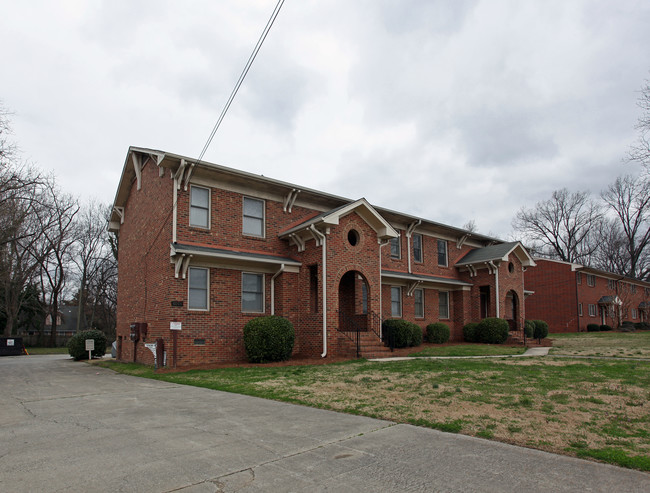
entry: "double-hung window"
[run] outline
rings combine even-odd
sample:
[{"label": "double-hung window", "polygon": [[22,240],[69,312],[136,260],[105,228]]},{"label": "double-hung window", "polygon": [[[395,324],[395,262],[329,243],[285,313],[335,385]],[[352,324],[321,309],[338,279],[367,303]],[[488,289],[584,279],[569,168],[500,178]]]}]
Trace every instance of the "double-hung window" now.
[{"label": "double-hung window", "polygon": [[424,293],[423,289],[415,289],[413,293],[414,299],[414,313],[416,318],[424,318]]},{"label": "double-hung window", "polygon": [[391,295],[391,316],[396,317],[402,317],[401,300],[401,287],[392,286],[390,291]]},{"label": "double-hung window", "polygon": [[584,304],[580,303],[578,305],[578,313],[581,318],[583,315],[583,305]]},{"label": "double-hung window", "polygon": [[596,283],[596,281],[595,276],[591,274],[587,274],[587,285],[591,287],[594,287]]},{"label": "double-hung window", "polygon": [[439,291],[439,319],[449,319],[449,293],[445,291]]},{"label": "double-hung window", "polygon": [[588,306],[589,316],[591,317],[595,317],[596,315],[596,306],[593,304],[589,304]]},{"label": "double-hung window", "polygon": [[243,234],[252,236],[265,237],[264,224],[265,217],[264,210],[264,201],[247,197],[243,197]]},{"label": "double-hung window", "polygon": [[246,273],[242,273],[242,312],[249,312],[264,313],[264,274]]},{"label": "double-hung window", "polygon": [[413,257],[415,262],[423,262],[422,239],[422,234],[413,234],[412,238],[413,242]]},{"label": "double-hung window", "polygon": [[188,308],[191,310],[208,310],[209,277],[208,270],[205,268],[191,267],[188,269],[189,275],[189,279],[188,283],[189,287],[188,300]]},{"label": "double-hung window", "polygon": [[191,186],[190,193],[190,226],[205,228],[209,228],[210,213],[209,215],[210,207],[210,189],[195,186]]},{"label": "double-hung window", "polygon": [[401,255],[400,248],[400,237],[396,237],[398,238],[392,238],[390,241],[390,252],[391,258],[396,259],[400,259]]},{"label": "double-hung window", "polygon": [[447,247],[447,241],[445,240],[439,240],[437,241],[438,249],[438,265],[441,266],[445,266],[445,268],[448,264]]}]

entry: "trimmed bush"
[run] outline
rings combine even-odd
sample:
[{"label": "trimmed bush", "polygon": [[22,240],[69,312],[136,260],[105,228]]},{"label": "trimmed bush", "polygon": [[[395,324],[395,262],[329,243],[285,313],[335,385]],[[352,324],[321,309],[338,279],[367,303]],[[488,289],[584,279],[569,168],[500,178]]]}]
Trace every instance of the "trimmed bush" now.
[{"label": "trimmed bush", "polygon": [[450,335],[450,327],[443,323],[439,322],[430,324],[426,327],[426,338],[427,342],[438,344],[443,344],[449,341]]},{"label": "trimmed bush", "polygon": [[478,342],[476,330],[479,324],[475,322],[467,323],[463,328],[463,335],[464,341],[472,343]]},{"label": "trimmed bush", "polygon": [[600,325],[596,324],[588,324],[587,327],[587,332],[596,332],[600,331]]},{"label": "trimmed bush", "polygon": [[383,322],[382,327],[382,333],[385,341],[389,342],[392,339],[395,348],[400,348],[416,346],[420,345],[422,342],[422,329],[416,324],[400,319],[388,319]]},{"label": "trimmed bush", "polygon": [[509,333],[509,325],[507,321],[501,318],[489,317],[482,320],[478,325],[476,329],[476,337],[479,342],[491,344],[502,344],[507,340]]},{"label": "trimmed bush", "polygon": [[604,324],[600,326],[600,331],[611,331],[612,329],[612,327],[608,325]]},{"label": "trimmed bush", "polygon": [[524,324],[524,332],[526,337],[529,338],[533,338],[534,330],[535,326],[534,322],[530,320],[526,320]]},{"label": "trimmed bush", "polygon": [[548,332],[549,326],[545,321],[541,320],[533,320],[534,325],[533,338],[540,340],[545,338],[548,336]]},{"label": "trimmed bush", "polygon": [[292,354],[295,337],[294,327],[288,319],[278,316],[264,316],[251,319],[244,328],[244,342],[246,354],[249,361],[253,363],[261,363],[288,360]]},{"label": "trimmed bush", "polygon": [[423,331],[421,327],[413,323],[409,323],[412,333],[410,346],[416,347],[421,345],[423,340]]},{"label": "trimmed bush", "polygon": [[93,357],[99,357],[104,356],[106,349],[107,339],[104,333],[95,329],[78,332],[69,339],[67,346],[69,354],[77,361],[81,360],[88,359],[88,352],[85,348],[85,339],[93,339],[95,348],[92,352]]}]

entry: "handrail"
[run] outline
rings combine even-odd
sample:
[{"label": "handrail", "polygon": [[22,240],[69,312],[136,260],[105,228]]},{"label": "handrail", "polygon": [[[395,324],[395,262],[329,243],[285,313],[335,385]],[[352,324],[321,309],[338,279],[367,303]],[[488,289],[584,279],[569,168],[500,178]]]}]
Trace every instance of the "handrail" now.
[{"label": "handrail", "polygon": [[[394,332],[390,330],[388,334],[384,334],[382,328],[383,322],[383,318],[373,311],[370,311],[369,314],[371,315],[373,323],[369,324],[371,329],[383,343],[389,347],[392,353],[394,351],[395,343]],[[374,327],[376,323],[380,329],[378,332]]]},{"label": "handrail", "polygon": [[[339,324],[335,329],[351,340],[355,343],[356,347],[356,357],[361,358],[360,335],[361,329],[358,325],[349,315],[342,311],[336,310],[339,317]],[[347,331],[345,330],[341,330],[341,321],[343,321],[346,326],[351,326],[352,330]],[[355,338],[351,337],[347,332],[355,332]]]}]

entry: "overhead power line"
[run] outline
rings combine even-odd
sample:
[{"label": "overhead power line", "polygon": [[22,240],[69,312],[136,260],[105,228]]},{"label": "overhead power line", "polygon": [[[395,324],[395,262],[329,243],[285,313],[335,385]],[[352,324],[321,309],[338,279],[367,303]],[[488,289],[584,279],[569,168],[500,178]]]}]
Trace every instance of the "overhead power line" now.
[{"label": "overhead power line", "polygon": [[282,7],[284,0],[279,0],[252,52],[236,84],[213,129],[198,158],[199,163],[202,160],[211,143],[229,108],[245,78],[269,32],[274,22]]}]

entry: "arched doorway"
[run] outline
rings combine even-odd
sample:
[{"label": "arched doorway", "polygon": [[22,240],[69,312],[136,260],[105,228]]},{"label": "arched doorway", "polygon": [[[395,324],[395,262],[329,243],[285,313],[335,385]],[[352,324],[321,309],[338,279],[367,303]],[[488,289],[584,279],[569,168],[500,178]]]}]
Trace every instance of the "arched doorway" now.
[{"label": "arched doorway", "polygon": [[367,281],[363,275],[357,271],[347,271],[341,278],[338,291],[339,299],[339,330],[346,331],[367,330],[368,324],[368,312],[369,286]]},{"label": "arched doorway", "polygon": [[510,290],[506,295],[506,318],[510,326],[510,331],[517,331],[520,329],[519,324],[519,302],[517,293],[513,290]]}]

